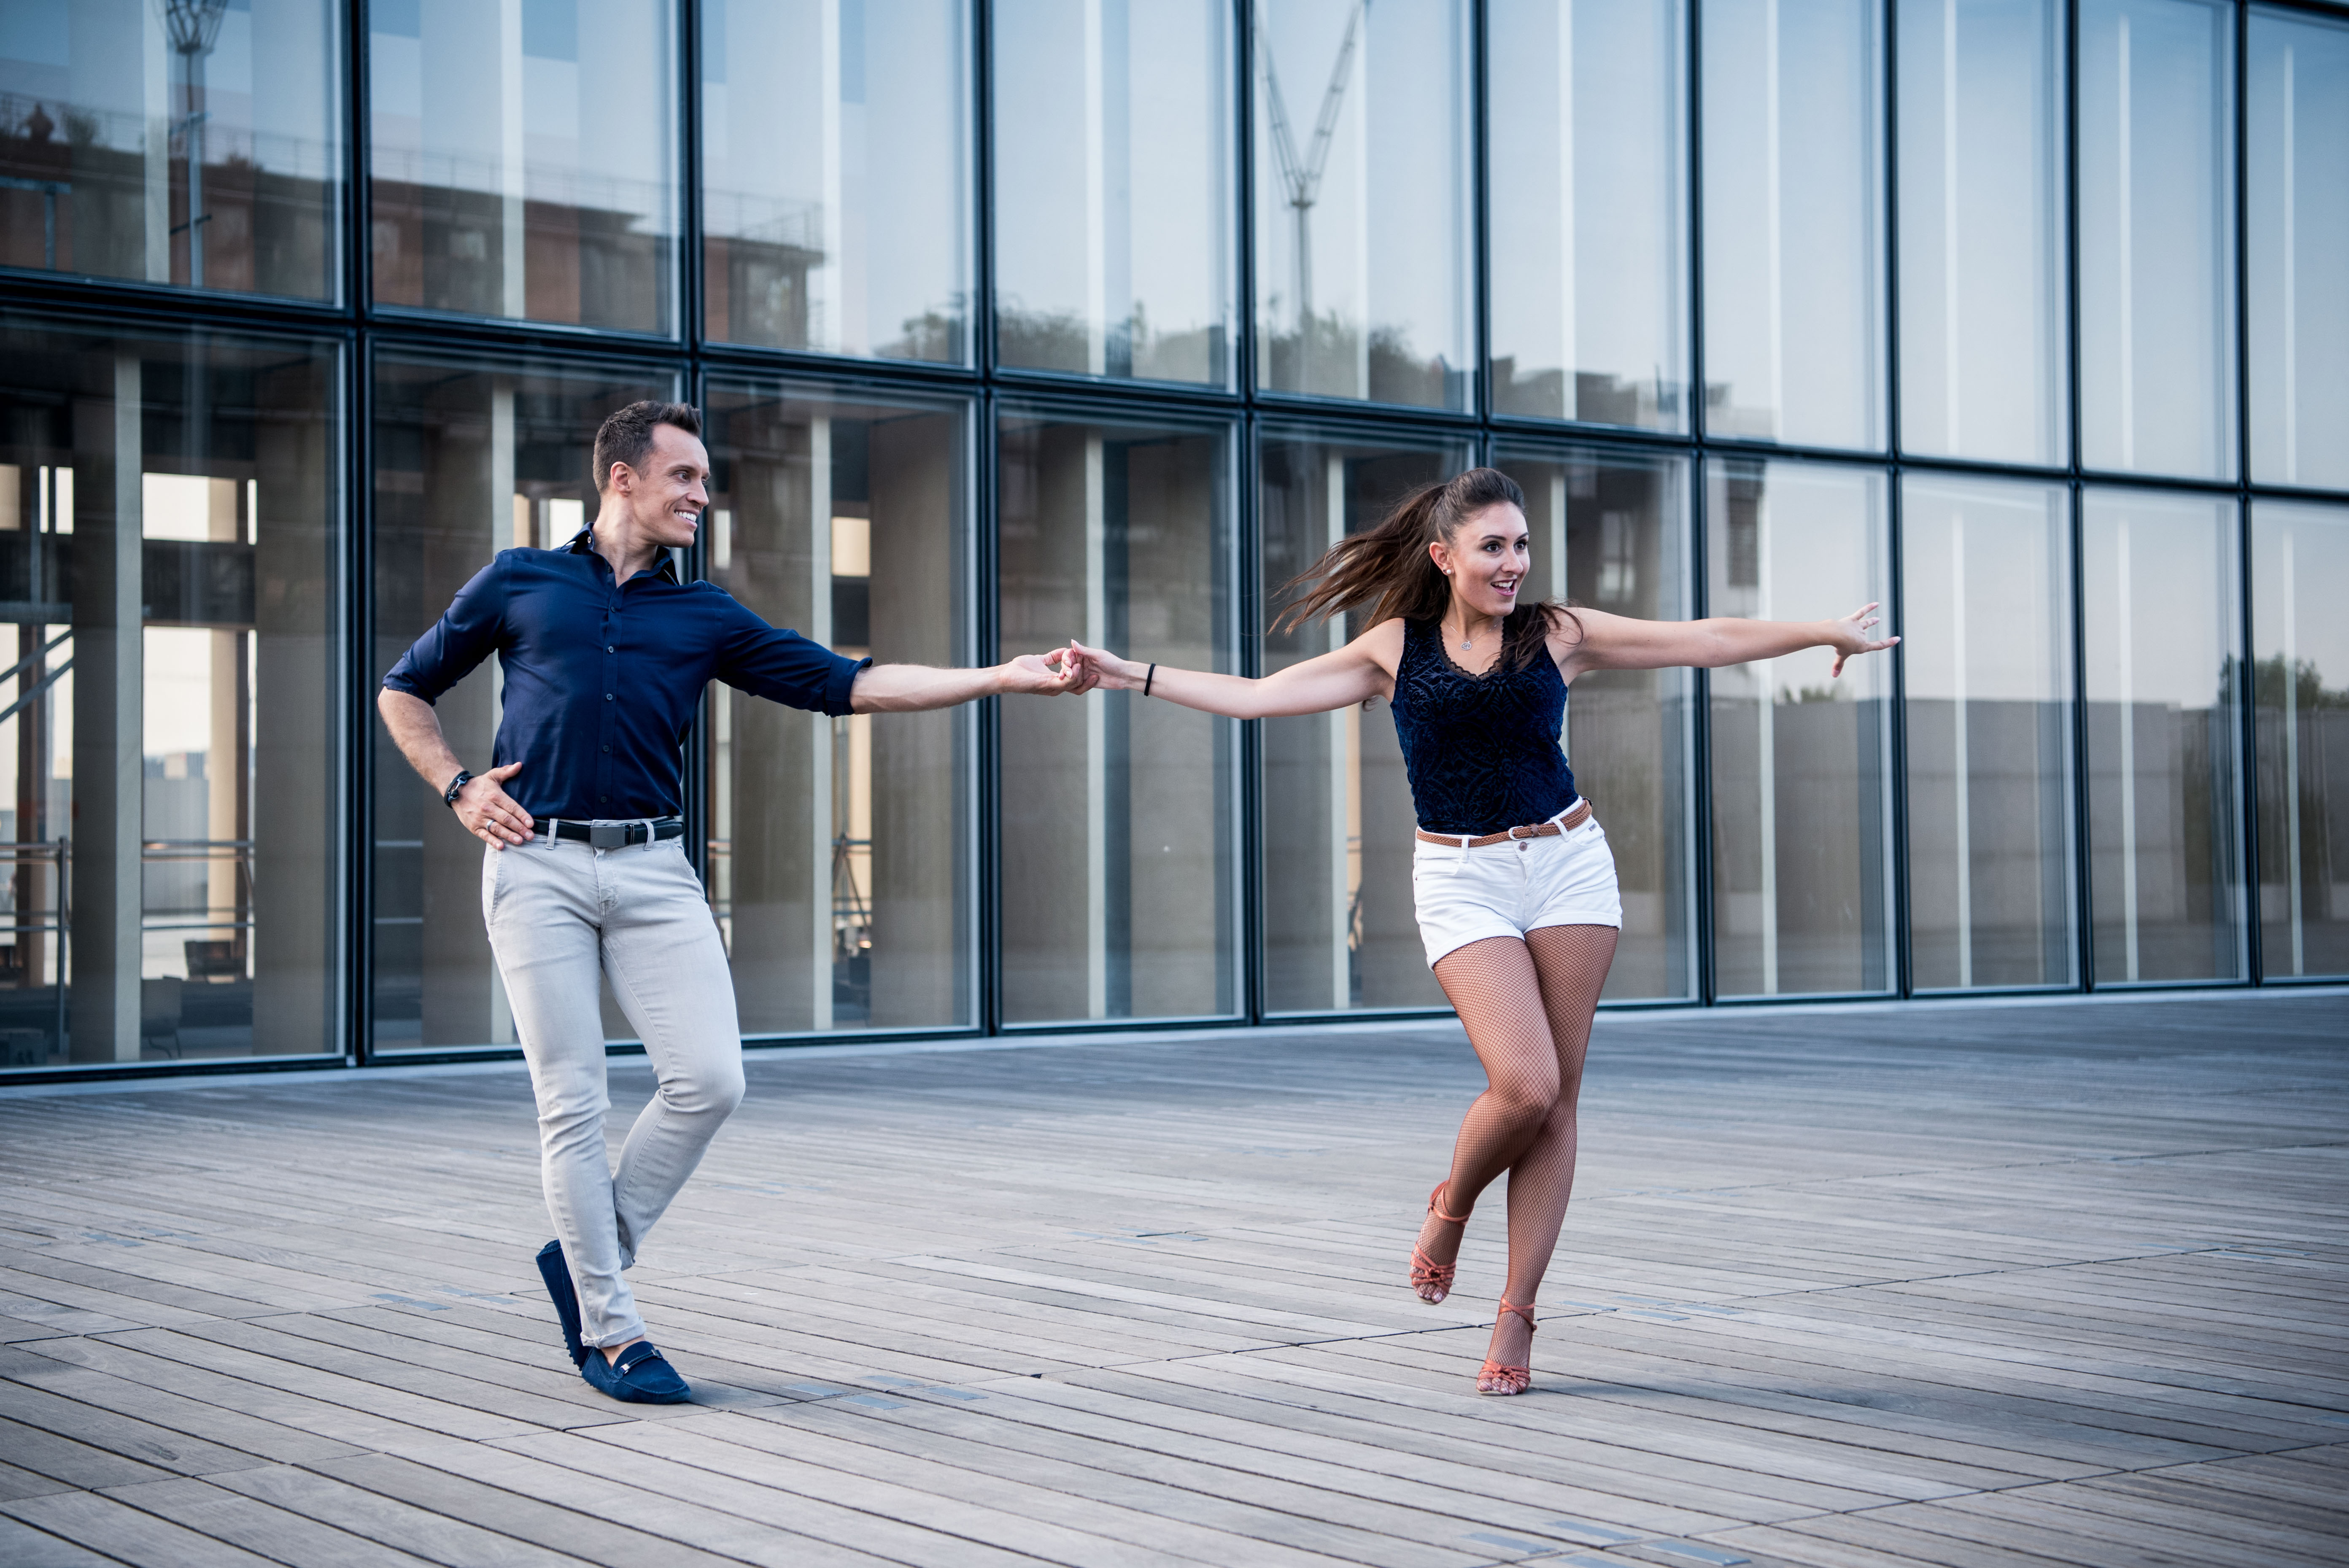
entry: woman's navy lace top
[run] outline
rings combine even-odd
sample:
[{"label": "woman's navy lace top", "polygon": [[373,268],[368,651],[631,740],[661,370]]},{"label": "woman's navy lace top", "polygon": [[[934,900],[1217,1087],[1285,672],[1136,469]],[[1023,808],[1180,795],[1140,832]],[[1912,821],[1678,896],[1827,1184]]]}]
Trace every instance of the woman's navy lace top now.
[{"label": "woman's navy lace top", "polygon": [[1392,704],[1420,827],[1428,831],[1477,836],[1546,820],[1572,806],[1578,798],[1571,769],[1559,742],[1568,689],[1553,659],[1539,656],[1527,667],[1511,671],[1497,664],[1484,675],[1471,675],[1450,659],[1435,621],[1408,621]]}]

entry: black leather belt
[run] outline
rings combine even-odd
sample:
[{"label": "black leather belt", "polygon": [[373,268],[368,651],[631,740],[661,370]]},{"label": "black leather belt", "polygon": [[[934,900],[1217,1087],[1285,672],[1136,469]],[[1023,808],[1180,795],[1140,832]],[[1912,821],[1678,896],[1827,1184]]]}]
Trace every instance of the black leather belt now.
[{"label": "black leather belt", "polygon": [[644,820],[623,822],[583,822],[553,819],[538,824],[533,836],[543,836],[551,829],[559,839],[586,842],[598,849],[616,848],[682,837],[686,828],[682,817],[654,820],[649,825]]}]

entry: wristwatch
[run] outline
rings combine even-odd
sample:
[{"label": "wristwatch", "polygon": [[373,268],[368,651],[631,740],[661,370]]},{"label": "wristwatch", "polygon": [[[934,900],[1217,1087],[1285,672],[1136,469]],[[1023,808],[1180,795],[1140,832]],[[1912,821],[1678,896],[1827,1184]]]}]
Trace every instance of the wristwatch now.
[{"label": "wristwatch", "polygon": [[468,771],[460,770],[450,782],[443,795],[444,803],[454,810],[460,792],[474,777]]}]

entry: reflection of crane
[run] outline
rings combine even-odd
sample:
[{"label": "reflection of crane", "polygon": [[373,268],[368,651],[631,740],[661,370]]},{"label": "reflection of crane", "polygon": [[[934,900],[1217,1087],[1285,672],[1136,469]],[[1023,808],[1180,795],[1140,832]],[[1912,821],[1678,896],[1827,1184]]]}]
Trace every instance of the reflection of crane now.
[{"label": "reflection of crane", "polygon": [[1358,0],[1350,9],[1346,29],[1325,94],[1306,160],[1300,165],[1288,124],[1261,6],[1257,10],[1257,43],[1266,78],[1268,116],[1276,158],[1295,218],[1296,314],[1300,335],[1309,328],[1312,315],[1309,211],[1316,203],[1349,75],[1359,31],[1370,0]]}]

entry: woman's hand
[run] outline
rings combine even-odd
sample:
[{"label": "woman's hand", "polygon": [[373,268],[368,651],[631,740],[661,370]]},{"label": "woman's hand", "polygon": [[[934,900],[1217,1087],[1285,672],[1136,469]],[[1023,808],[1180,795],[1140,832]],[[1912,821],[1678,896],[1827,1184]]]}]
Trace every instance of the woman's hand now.
[{"label": "woman's hand", "polygon": [[1883,651],[1900,642],[1898,636],[1880,639],[1870,638],[1868,633],[1879,624],[1879,618],[1873,614],[1880,605],[1873,601],[1845,617],[1824,623],[1827,634],[1825,642],[1836,651],[1830,676],[1840,677],[1847,658],[1863,654]]},{"label": "woman's hand", "polygon": [[1122,659],[1105,650],[1088,648],[1072,637],[1065,650],[1055,652],[1056,659],[1063,652],[1088,677],[1086,684],[1076,689],[1091,689],[1095,685],[1105,690],[1137,690],[1143,687],[1148,676],[1149,667],[1146,664]]},{"label": "woman's hand", "polygon": [[1071,658],[1066,647],[1045,654],[1017,656],[999,667],[1002,679],[1001,690],[1008,694],[1052,695],[1077,695],[1092,689],[1095,679],[1081,662]]}]

